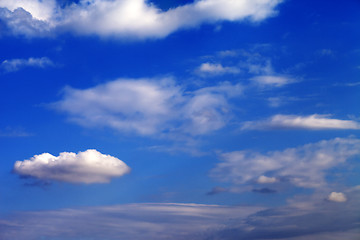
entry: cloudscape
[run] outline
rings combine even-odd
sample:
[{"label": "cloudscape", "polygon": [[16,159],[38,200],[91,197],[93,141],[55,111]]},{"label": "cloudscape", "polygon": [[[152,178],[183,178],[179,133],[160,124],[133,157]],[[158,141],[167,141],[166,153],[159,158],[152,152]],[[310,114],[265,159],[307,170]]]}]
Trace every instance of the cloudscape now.
[{"label": "cloudscape", "polygon": [[358,240],[360,236],[360,107],[360,1],[229,0],[0,0],[0,182],[0,240],[261,240],[265,239],[308,240],[326,239]]}]

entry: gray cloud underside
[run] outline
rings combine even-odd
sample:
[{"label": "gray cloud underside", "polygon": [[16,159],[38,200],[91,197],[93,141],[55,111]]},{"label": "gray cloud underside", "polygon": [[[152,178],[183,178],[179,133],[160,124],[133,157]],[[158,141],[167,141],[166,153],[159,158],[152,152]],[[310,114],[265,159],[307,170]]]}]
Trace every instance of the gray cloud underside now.
[{"label": "gray cloud underside", "polygon": [[351,201],[344,203],[336,203],[323,200],[316,203],[310,208],[291,206],[273,209],[266,209],[258,207],[242,206],[229,206],[186,204],[133,204],[103,207],[96,207],[50,211],[18,213],[0,221],[0,237],[4,240],[34,240],[42,238],[51,240],[60,238],[65,240],[76,239],[88,240],[92,239],[125,240],[163,240],[167,239],[178,240],[226,240],[245,239],[249,240],[272,239],[316,239],[316,236],[322,236],[324,240],[336,236],[344,240],[355,240],[357,235],[360,222],[356,209],[359,203],[359,192],[352,192],[350,197]]},{"label": "gray cloud underside", "polygon": [[205,23],[213,23],[221,21],[240,21],[247,20],[253,22],[258,22],[276,14],[275,8],[282,0],[202,0],[173,8],[163,11],[152,4],[145,0],[100,0],[88,1],[82,0],[77,3],[60,7],[55,0],[45,0],[47,1],[33,0],[24,1],[16,0],[2,0],[0,3],[0,20],[15,34],[24,34],[30,36],[38,36],[51,34],[53,32],[69,31],[81,34],[94,34],[104,36],[113,36],[139,38],[144,38],[153,37],[157,38],[164,37],[171,33],[184,28],[192,28]]}]

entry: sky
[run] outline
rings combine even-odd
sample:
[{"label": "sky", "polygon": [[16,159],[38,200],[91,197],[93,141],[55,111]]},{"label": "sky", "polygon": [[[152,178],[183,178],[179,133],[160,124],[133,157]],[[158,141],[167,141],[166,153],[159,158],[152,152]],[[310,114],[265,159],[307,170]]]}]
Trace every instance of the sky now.
[{"label": "sky", "polygon": [[8,0],[0,0],[0,239],[5,240],[212,240],[246,240],[280,239],[299,240],[332,239],[359,240],[360,207],[360,2],[356,0],[341,1],[283,0]]}]

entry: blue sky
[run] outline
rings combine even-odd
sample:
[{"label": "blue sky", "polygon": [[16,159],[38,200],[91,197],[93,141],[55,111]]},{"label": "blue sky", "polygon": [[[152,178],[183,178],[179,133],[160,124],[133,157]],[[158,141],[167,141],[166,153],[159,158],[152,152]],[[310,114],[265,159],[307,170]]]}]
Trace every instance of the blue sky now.
[{"label": "blue sky", "polygon": [[33,240],[193,239],[197,240],[268,239],[358,239],[360,184],[359,176],[360,136],[359,95],[360,81],[360,1],[230,0],[152,0],[79,0],[0,0],[0,239]]}]

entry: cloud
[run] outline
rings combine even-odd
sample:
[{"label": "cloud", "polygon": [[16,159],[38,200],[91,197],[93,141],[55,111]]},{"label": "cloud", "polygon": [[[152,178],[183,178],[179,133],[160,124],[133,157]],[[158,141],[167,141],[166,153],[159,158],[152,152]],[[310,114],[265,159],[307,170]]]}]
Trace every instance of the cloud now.
[{"label": "cloud", "polygon": [[266,120],[260,121],[249,121],[244,123],[241,129],[243,130],[266,129],[297,129],[320,130],[347,130],[349,129],[356,130],[360,129],[360,123],[352,120],[346,120],[334,119],[328,118],[328,115],[322,115],[316,114],[305,116],[289,115],[285,115],[277,114]]},{"label": "cloud", "polygon": [[[22,0],[4,0],[0,2],[0,19],[5,22],[12,32],[28,35],[40,35],[45,32],[58,31],[69,31],[84,35],[93,34],[104,36],[111,36],[141,38],[155,37],[156,38],[164,37],[180,29],[189,28],[193,28],[206,23],[211,24],[224,21],[244,21],[259,22],[269,17],[276,15],[276,7],[282,0],[243,0],[239,1],[229,0],[201,0],[164,11],[145,0],[98,0],[88,1],[82,0],[61,7],[55,0],[42,1],[38,0],[20,1]],[[20,9],[25,13],[27,13],[29,17],[24,18],[18,14]]]},{"label": "cloud", "polygon": [[359,222],[358,212],[359,200],[359,193],[353,192],[349,201],[335,205],[328,201],[314,201],[310,196],[304,196],[303,203],[313,206],[309,208],[302,208],[291,205],[274,208],[267,208],[252,206],[228,206],[197,204],[165,203],[143,203],[108,206],[63,209],[49,211],[21,212],[3,217],[0,221],[0,236],[2,240],[17,240],[56,239],[60,238],[65,240],[78,239],[88,240],[93,239],[105,239],[114,240],[120,238],[138,240],[142,239],[155,240],[171,239],[178,240],[213,240],[220,239],[225,240],[246,239],[250,240],[271,239],[344,239],[348,240],[357,239]]},{"label": "cloud", "polygon": [[289,77],[285,76],[276,76],[268,75],[264,75],[262,76],[257,76],[250,79],[252,81],[257,85],[261,87],[281,87],[295,82],[295,80]]},{"label": "cloud", "polygon": [[23,128],[19,127],[14,128],[12,127],[7,127],[3,129],[0,129],[0,137],[28,137],[33,136],[33,134],[26,131]]},{"label": "cloud", "polygon": [[346,195],[340,192],[331,192],[327,199],[330,201],[337,202],[346,202],[347,200],[346,196],[344,196]]},{"label": "cloud", "polygon": [[263,175],[259,177],[256,182],[262,184],[274,183],[278,181],[277,180],[275,177],[267,177]]},{"label": "cloud", "polygon": [[227,192],[230,190],[222,187],[217,186],[217,187],[212,188],[212,190],[206,194],[209,195],[215,195],[223,192]]},{"label": "cloud", "polygon": [[277,191],[273,189],[267,188],[262,188],[260,189],[253,189],[252,192],[265,194],[269,194],[276,193]]},{"label": "cloud", "polygon": [[39,155],[36,155],[29,160],[17,161],[14,166],[14,172],[21,176],[34,178],[46,181],[52,180],[73,183],[84,183],[88,184],[93,183],[107,183],[113,178],[122,176],[130,172],[130,168],[122,161],[109,155],[105,155],[95,150],[91,149],[83,152],[76,153],[68,152],[63,152],[58,156],[54,156],[48,153],[44,153]]},{"label": "cloud", "polygon": [[228,99],[242,94],[242,89],[240,85],[234,85],[225,82],[215,86],[202,88],[194,91],[185,92],[183,88],[179,86],[171,79],[165,78],[161,79],[120,79],[83,90],[70,88],[66,88],[64,92],[64,96],[62,100],[54,104],[55,108],[69,114],[71,120],[85,126],[94,127],[104,126],[112,128],[122,132],[134,132],[140,135],[148,135],[157,136],[168,133],[183,133],[193,135],[204,134],[221,128],[226,124],[229,113],[229,106]]},{"label": "cloud", "polygon": [[29,67],[33,67],[44,68],[48,66],[53,66],[54,64],[49,58],[45,57],[37,58],[31,58],[33,57],[26,59],[15,59],[5,60],[1,63],[0,67],[6,71],[7,72],[12,72],[20,70],[22,68]]},{"label": "cloud", "polygon": [[224,67],[220,64],[206,63],[204,63],[200,65],[196,71],[199,75],[206,76],[229,74],[236,74],[240,72],[240,71],[238,68],[234,67]]},{"label": "cloud", "polygon": [[[211,172],[211,176],[221,181],[227,182],[231,182],[236,185],[241,185],[261,179],[264,182],[271,182],[273,178],[280,179],[285,179],[290,183],[298,187],[313,188],[318,188],[326,185],[325,177],[327,176],[327,171],[345,162],[349,158],[360,154],[360,140],[352,138],[335,138],[335,139],[308,144],[294,148],[289,148],[282,151],[275,151],[262,154],[258,152],[248,151],[237,151],[220,154],[221,161]],[[272,177],[265,178],[261,177],[270,173]]]},{"label": "cloud", "polygon": [[31,212],[19,214],[12,219],[6,220],[0,220],[0,236],[2,240],[33,240],[42,238],[53,239],[60,237],[65,240],[68,239],[127,239],[140,240],[144,239],[159,240],[172,239],[176,240],[197,239],[203,239],[203,233],[213,229],[221,228],[230,218],[244,218],[264,208],[259,207],[243,206],[233,207],[214,205],[169,203],[149,204],[130,204],[114,206],[94,207],[75,209],[66,209],[53,211]]}]

